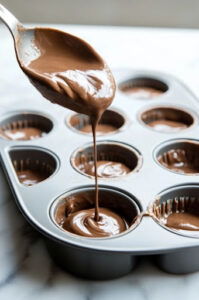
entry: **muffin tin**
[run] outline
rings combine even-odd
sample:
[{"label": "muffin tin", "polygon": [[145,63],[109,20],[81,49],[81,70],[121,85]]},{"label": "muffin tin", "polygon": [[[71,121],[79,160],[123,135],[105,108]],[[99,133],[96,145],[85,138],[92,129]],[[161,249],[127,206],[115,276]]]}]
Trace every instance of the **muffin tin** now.
[{"label": "muffin tin", "polygon": [[[45,128],[46,135],[37,139],[25,141],[14,141],[0,138],[0,147],[1,161],[17,203],[20,209],[28,221],[43,234],[47,248],[55,261],[63,268],[78,276],[95,279],[107,279],[121,276],[131,271],[135,266],[140,255],[153,255],[158,265],[167,272],[176,273],[184,273],[199,270],[199,235],[196,231],[192,232],[177,230],[167,227],[162,220],[172,207],[169,203],[187,202],[197,203],[199,196],[198,176],[193,174],[186,175],[171,171],[163,167],[158,161],[158,156],[171,145],[184,145],[188,140],[190,144],[197,144],[199,128],[198,123],[199,117],[197,113],[198,107],[197,99],[183,84],[170,75],[154,72],[127,70],[116,70],[114,74],[118,87],[113,106],[109,110],[117,113],[118,117],[112,120],[111,112],[106,120],[112,125],[117,124],[117,129],[104,135],[99,135],[97,139],[98,149],[103,157],[118,161],[125,162],[131,170],[129,174],[116,178],[99,178],[100,197],[109,194],[113,199],[114,205],[128,213],[128,218],[134,220],[129,229],[121,234],[107,238],[88,238],[75,235],[66,231],[59,227],[55,220],[56,208],[70,195],[83,192],[94,193],[94,178],[85,174],[78,170],[74,160],[81,158],[82,153],[88,157],[92,158],[91,149],[91,135],[78,131],[81,126],[78,120],[79,115],[71,127],[71,119],[75,114],[67,110],[43,100],[39,111],[36,111],[34,103],[29,103],[27,109],[26,100],[20,99],[17,110],[1,112],[0,127],[6,126],[10,123],[22,120],[37,120],[38,127]],[[164,132],[155,131],[143,121],[143,114],[158,107],[183,111],[187,121],[186,128],[176,132]],[[43,181],[31,186],[23,185],[18,179],[16,171],[25,165],[38,170],[45,170],[47,175]],[[163,92],[150,99],[136,99],[126,92],[127,87],[147,85],[151,88],[157,88]],[[83,125],[87,124],[88,120],[84,119]]]}]

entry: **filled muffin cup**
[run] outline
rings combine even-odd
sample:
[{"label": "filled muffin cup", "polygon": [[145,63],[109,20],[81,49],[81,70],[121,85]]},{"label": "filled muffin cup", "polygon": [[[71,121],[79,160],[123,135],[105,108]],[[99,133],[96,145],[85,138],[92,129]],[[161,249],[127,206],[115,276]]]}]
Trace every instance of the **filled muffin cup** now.
[{"label": "filled muffin cup", "polygon": [[[114,110],[109,109],[104,112],[100,120],[96,130],[96,135],[101,136],[101,135],[105,135],[115,133],[121,130],[125,127],[126,122],[126,118],[121,112]],[[77,113],[79,114],[73,114],[68,117],[66,122],[69,127],[69,128],[73,129],[78,132],[83,134],[87,134],[91,135],[92,133],[92,128],[91,124],[90,119],[87,115],[81,114]]]},{"label": "filled muffin cup", "polygon": [[158,224],[171,231],[180,235],[199,238],[199,187],[196,185],[183,185],[170,188],[166,190],[159,194],[149,208],[150,214]]},{"label": "filled muffin cup", "polygon": [[47,179],[54,174],[58,166],[57,160],[48,152],[41,150],[29,148],[25,149],[20,149],[16,148],[9,151],[10,158],[14,168],[17,177],[20,183],[25,186],[31,186],[39,183]]},{"label": "filled muffin cup", "polygon": [[[103,178],[115,178],[127,175],[133,172],[138,172],[141,167],[142,163],[142,157],[140,153],[134,148],[125,144],[117,142],[104,141],[97,143],[97,173],[98,177]],[[94,176],[94,166],[93,145],[89,144],[76,150],[71,157],[71,164],[76,170],[82,174],[92,177]]]},{"label": "filled muffin cup", "polygon": [[[141,207],[138,200],[121,190],[110,187],[104,187],[100,185],[99,188],[99,216],[101,216],[101,213],[104,209],[118,216],[122,219],[126,226],[124,230],[120,233],[114,234],[115,235],[110,234],[109,236],[102,236],[98,235],[90,238],[112,238],[119,235],[124,234],[135,228],[139,223],[141,219],[140,215]],[[50,213],[52,220],[55,224],[57,226],[68,234],[79,235],[75,230],[73,231],[71,226],[69,226],[68,218],[69,218],[75,214],[87,210],[92,210],[95,206],[95,186],[81,187],[71,191],[70,191],[59,197],[54,201],[50,209]],[[85,226],[84,222],[89,224],[89,221],[85,220],[81,222],[81,226]],[[90,236],[82,236],[81,234],[81,238],[87,238]]]},{"label": "filled muffin cup", "polygon": [[4,119],[0,122],[0,137],[4,139],[18,141],[32,140],[40,138],[44,136],[50,132],[52,130],[53,126],[53,122],[48,118],[42,115],[31,113],[25,113],[21,112],[23,113],[15,114],[11,115],[11,116]]},{"label": "filled muffin cup", "polygon": [[179,139],[175,140],[169,141],[158,147],[155,152],[155,157],[158,164],[170,171],[173,172],[184,175],[199,175],[199,158],[198,154],[199,148],[199,141],[195,140],[187,139]]},{"label": "filled muffin cup", "polygon": [[189,112],[184,109],[180,108],[163,106],[156,106],[158,107],[154,107],[144,110],[139,116],[139,118],[142,123],[142,124],[155,131],[166,133],[174,133],[188,128],[192,126],[195,122],[196,121],[194,116]]},{"label": "filled muffin cup", "polygon": [[151,99],[162,96],[162,95],[169,90],[168,85],[162,81],[158,79],[147,77],[134,77],[136,78],[131,78],[119,84],[119,90],[123,93],[130,97],[144,100]]}]

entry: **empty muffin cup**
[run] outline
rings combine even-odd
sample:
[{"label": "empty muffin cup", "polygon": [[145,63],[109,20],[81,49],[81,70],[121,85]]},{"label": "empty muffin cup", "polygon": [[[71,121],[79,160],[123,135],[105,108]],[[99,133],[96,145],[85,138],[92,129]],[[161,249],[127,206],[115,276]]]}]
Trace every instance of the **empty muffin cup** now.
[{"label": "empty muffin cup", "polygon": [[160,225],[165,227],[176,233],[182,234],[188,236],[199,237],[199,187],[196,185],[185,185],[171,188],[158,195],[157,198],[150,208],[152,216]]},{"label": "empty muffin cup", "polygon": [[29,148],[25,149],[15,149],[10,150],[9,154],[14,168],[17,176],[20,183],[26,186],[31,186],[43,181],[50,177],[55,171],[57,167],[57,162],[54,156],[47,152],[46,151]]},{"label": "empty muffin cup", "polygon": [[30,113],[20,113],[22,114],[13,115],[1,121],[0,126],[0,137],[5,139],[12,140],[31,140],[43,137],[45,135],[51,131],[53,127],[53,124],[51,120],[41,115]]},{"label": "empty muffin cup", "polygon": [[[125,117],[120,113],[116,111],[112,110],[106,110],[102,116],[96,129],[96,133],[99,137],[99,135],[104,135],[116,132],[124,126],[125,122]],[[83,114],[72,114],[67,121],[68,126],[82,133],[87,134],[92,134],[92,128],[91,123],[89,117]]]},{"label": "empty muffin cup", "polygon": [[160,96],[168,90],[168,85],[163,82],[159,80],[153,78],[145,77],[137,77],[130,79],[123,82],[119,84],[119,88],[122,92],[131,97],[139,99],[152,99]]},{"label": "empty muffin cup", "polygon": [[54,203],[51,209],[51,216],[56,225],[60,227],[61,229],[71,233],[85,237],[96,238],[109,238],[117,235],[135,227],[138,223],[138,217],[141,212],[136,200],[130,197],[130,196],[112,188],[104,187],[99,186],[99,219],[97,222],[94,218],[95,196],[95,187],[92,186],[78,189],[61,196]]},{"label": "empty muffin cup", "polygon": [[177,132],[185,129],[191,126],[194,122],[194,117],[189,113],[181,109],[169,107],[155,107],[144,111],[140,116],[141,121],[150,128],[156,131],[162,132],[169,133]]},{"label": "empty muffin cup", "polygon": [[156,158],[159,164],[165,168],[173,172],[186,175],[198,175],[199,173],[199,158],[198,154],[199,148],[199,142],[195,140],[190,140],[186,139],[188,140],[181,140],[171,141],[167,143],[156,151]]},{"label": "empty muffin cup", "polygon": [[[97,173],[98,177],[103,178],[113,178],[123,176],[129,174],[129,173],[138,171],[140,169],[142,161],[142,157],[137,150],[125,144],[120,143],[116,142],[111,142],[106,141],[102,142],[97,142]],[[71,158],[71,163],[74,168],[82,174],[90,176],[94,176],[94,168],[93,149],[93,145],[92,144],[76,150],[73,154]]]}]

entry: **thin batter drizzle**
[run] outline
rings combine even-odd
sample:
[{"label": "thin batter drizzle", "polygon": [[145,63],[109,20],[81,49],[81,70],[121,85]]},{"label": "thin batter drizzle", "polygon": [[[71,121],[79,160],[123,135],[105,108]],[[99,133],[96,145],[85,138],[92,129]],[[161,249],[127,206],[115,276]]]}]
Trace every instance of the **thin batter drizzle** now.
[{"label": "thin batter drizzle", "polygon": [[[117,128],[112,125],[102,124],[98,124],[96,128],[96,135],[100,135],[105,134],[111,132],[113,132],[117,130]],[[92,133],[92,125],[88,124],[86,125],[79,130],[86,133]]]}]

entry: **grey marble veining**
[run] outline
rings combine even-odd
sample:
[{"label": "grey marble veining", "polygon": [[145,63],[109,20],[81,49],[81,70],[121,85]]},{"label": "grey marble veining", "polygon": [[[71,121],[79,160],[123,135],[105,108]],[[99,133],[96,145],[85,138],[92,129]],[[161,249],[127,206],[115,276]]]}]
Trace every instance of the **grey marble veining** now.
[{"label": "grey marble veining", "polygon": [[[17,208],[5,180],[4,175],[0,171],[0,189],[1,193],[0,202],[0,299],[30,300],[35,299],[47,300],[56,299],[79,300],[118,300],[122,299],[127,300],[173,300],[177,298],[183,300],[198,299],[198,289],[199,273],[177,276],[164,273],[154,266],[150,258],[142,260],[135,271],[124,277],[116,280],[95,282],[78,279],[60,270],[50,259],[39,234],[32,229],[24,220]],[[112,68],[127,67],[133,67],[139,69],[152,69],[170,73],[182,80],[199,96],[199,54],[199,30],[176,30],[135,28],[71,26],[61,26],[61,28],[78,35],[91,42],[106,59]],[[12,41],[6,29],[0,25],[0,114],[3,114],[9,106],[14,110],[21,98],[27,98],[27,108],[29,101],[35,101],[35,108],[38,108],[40,101],[43,101],[37,91],[34,90],[17,65],[14,55]]]}]

